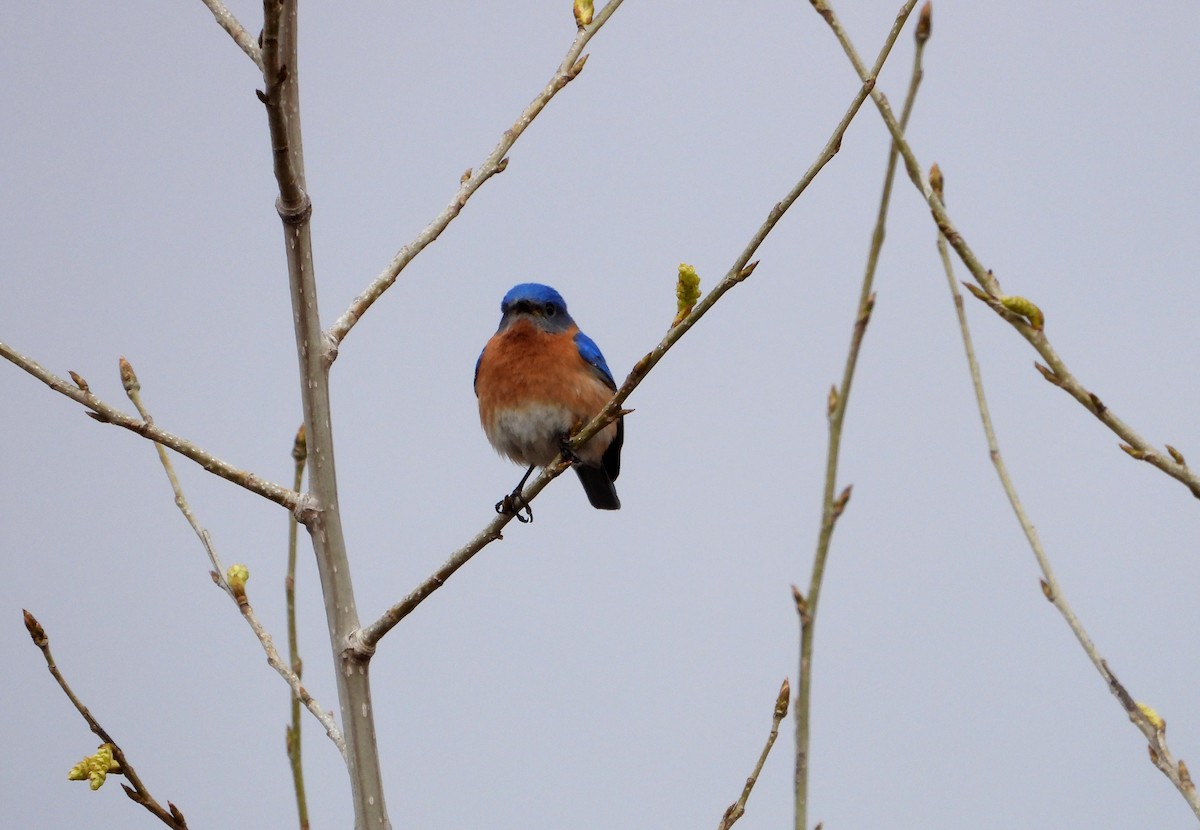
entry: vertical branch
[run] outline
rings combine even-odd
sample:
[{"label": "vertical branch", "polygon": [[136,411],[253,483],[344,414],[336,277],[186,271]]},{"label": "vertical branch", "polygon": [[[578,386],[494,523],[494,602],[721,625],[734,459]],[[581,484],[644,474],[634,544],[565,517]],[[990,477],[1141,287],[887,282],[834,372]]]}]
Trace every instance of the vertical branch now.
[{"label": "vertical branch", "polygon": [[[898,153],[894,142],[890,150],[878,215],[872,238],[851,340],[840,386],[831,388],[828,401],[829,437],[824,486],[822,517],[807,596],[793,585],[793,593],[800,624],[800,648],[797,699],[795,707],[796,735],[794,827],[798,830],[807,830],[809,753],[811,720],[811,675],[815,620],[827,557],[835,524],[849,501],[851,490],[849,486],[836,494],[838,465],[843,424],[859,353],[875,302],[873,283],[883,242]],[[910,83],[901,122],[906,125],[923,75],[922,64],[923,50],[931,32],[931,6],[928,1],[921,11],[915,34],[916,47]],[[906,4],[897,17],[896,26],[902,26],[915,4],[914,0]],[[886,53],[886,46],[869,77],[876,78]]]},{"label": "vertical branch", "polygon": [[300,372],[300,385],[308,450],[311,508],[303,518],[313,541],[336,672],[340,708],[357,830],[385,830],[389,828],[379,763],[368,673],[370,655],[346,649],[350,635],[359,625],[338,502],[328,373],[330,362],[329,348],[320,326],[310,229],[311,202],[305,188],[299,112],[297,33],[297,0],[264,0],[263,60],[266,91],[259,95],[266,107],[279,197],[276,207],[282,220]]},{"label": "vertical branch", "polygon": [[[308,830],[309,824],[303,770],[302,755],[300,698],[293,692],[290,697],[291,724],[286,731],[286,746],[296,796],[299,826],[300,830]],[[290,668],[297,678],[302,678],[303,665],[298,652],[295,600],[295,578],[297,543],[297,521],[289,515],[288,524],[288,555],[285,582],[285,595]],[[299,491],[302,484],[303,474],[307,456],[307,447],[305,431],[302,424],[295,437],[292,455],[295,462],[293,488]]]}]

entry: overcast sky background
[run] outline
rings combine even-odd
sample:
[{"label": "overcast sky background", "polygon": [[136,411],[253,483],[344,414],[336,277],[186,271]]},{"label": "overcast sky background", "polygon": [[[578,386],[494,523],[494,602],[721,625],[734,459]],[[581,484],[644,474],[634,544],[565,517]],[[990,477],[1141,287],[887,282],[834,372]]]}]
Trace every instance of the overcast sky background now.
[{"label": "overcast sky background", "polygon": [[[827,387],[841,375],[889,141],[868,103],[832,162],[759,250],[760,267],[684,338],[630,399],[618,513],[592,511],[572,475],[555,482],[536,502],[534,525],[512,526],[384,641],[372,666],[380,745],[394,827],[711,828],[740,790],[764,741],[778,684],[796,673],[798,627],[789,585],[807,583],[820,514]],[[483,526],[521,471],[493,453],[479,428],[470,375],[509,286],[534,279],[555,285],[620,380],[671,323],[676,265],[693,263],[710,288],[822,147],[859,85],[831,32],[804,1],[735,3],[628,0],[589,46],[590,62],[512,149],[511,160],[348,336],[332,376],[340,490],[361,617],[373,620]],[[1038,572],[989,463],[927,208],[901,176],[877,282],[878,298],[850,404],[839,483],[855,490],[835,537],[817,626],[810,819],[829,828],[1195,828],[1196,821],[1038,587]],[[286,275],[258,72],[197,1],[11,5],[0,38],[4,151],[0,156],[0,338],[59,374],[77,370],[104,399],[127,410],[116,358],[131,359],[156,422],[236,464],[286,484],[300,411]],[[1200,6],[1194,3],[941,2],[910,136],[922,164],[943,166],[951,216],[1004,288],[1040,304],[1050,339],[1080,378],[1144,436],[1200,462],[1196,262],[1200,255]],[[233,605],[209,581],[204,553],[178,511],[150,443],[84,417],[79,407],[7,363],[0,365],[0,658],[0,803],[11,827],[155,827],[113,782],[95,794],[64,776],[97,742],[57,688],[19,621],[26,606],[46,625],[60,666],[160,799],[176,802],[195,827],[294,826],[284,741],[288,694]],[[569,2],[302,4],[302,113],[322,316],[327,325],[441,208],[554,71],[575,34]],[[1182,485],[1119,451],[1116,436],[1033,370],[1034,352],[991,312],[966,300],[1003,450],[1070,600],[1129,691],[1166,717],[1171,750],[1200,770],[1198,504]],[[249,565],[251,600],[282,646],[285,512],[179,459],[181,482],[225,562]],[[350,827],[348,788],[340,757],[307,716],[305,755],[314,828]],[[326,708],[337,708],[324,620],[308,545],[298,573],[305,683]],[[748,829],[792,826],[792,722],[789,717],[740,825]],[[835,4],[862,53],[875,55],[899,1]],[[898,108],[912,63],[911,22],[880,81]],[[230,4],[250,30],[260,28],[261,5]]]}]

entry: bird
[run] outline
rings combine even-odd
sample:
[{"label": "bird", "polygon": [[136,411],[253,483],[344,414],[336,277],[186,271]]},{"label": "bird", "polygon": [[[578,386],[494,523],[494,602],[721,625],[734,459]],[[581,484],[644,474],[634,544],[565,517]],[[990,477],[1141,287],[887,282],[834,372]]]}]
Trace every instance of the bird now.
[{"label": "bird", "polygon": [[[507,292],[501,302],[501,320],[497,330],[484,347],[476,363],[474,385],[483,432],[497,453],[529,468],[510,496],[496,505],[497,512],[515,512],[522,521],[532,520],[532,513],[520,498],[520,491],[535,467],[548,467],[561,452],[570,459],[591,505],[596,509],[617,510],[621,506],[614,484],[620,470],[620,455],[623,443],[623,417],[618,417],[572,453],[566,443],[572,433],[592,419],[610,399],[618,387],[597,344],[581,331],[568,312],[566,302],[556,289],[540,283],[520,283]],[[522,508],[528,512],[528,520],[519,515]]]}]

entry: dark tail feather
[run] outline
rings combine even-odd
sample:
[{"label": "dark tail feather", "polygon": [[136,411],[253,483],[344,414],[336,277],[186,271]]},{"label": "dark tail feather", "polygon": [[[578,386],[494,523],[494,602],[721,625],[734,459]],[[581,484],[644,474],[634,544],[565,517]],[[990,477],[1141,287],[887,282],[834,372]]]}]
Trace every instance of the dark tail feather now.
[{"label": "dark tail feather", "polygon": [[594,508],[608,510],[615,510],[620,509],[620,502],[613,483],[605,469],[580,464],[576,464],[574,468],[582,484],[589,501]]}]

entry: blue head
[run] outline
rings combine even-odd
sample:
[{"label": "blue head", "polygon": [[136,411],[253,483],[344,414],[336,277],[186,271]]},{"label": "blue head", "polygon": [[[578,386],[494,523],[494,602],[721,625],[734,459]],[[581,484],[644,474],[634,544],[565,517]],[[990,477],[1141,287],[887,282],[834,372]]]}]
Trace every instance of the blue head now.
[{"label": "blue head", "polygon": [[527,320],[542,330],[552,333],[562,332],[572,327],[574,322],[568,313],[565,301],[557,291],[549,286],[537,283],[523,283],[515,286],[506,293],[501,302],[502,315],[499,330],[503,330],[518,320]]}]

